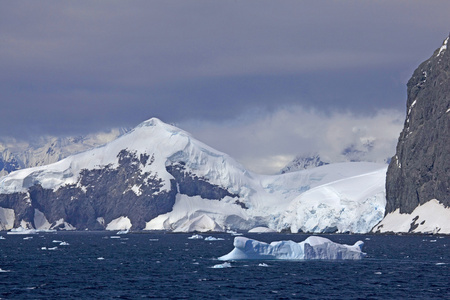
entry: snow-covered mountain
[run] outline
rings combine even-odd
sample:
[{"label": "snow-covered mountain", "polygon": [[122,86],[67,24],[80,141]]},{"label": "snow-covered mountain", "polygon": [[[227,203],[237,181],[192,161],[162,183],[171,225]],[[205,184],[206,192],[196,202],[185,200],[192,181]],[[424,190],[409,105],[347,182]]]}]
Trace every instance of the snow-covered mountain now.
[{"label": "snow-covered mountain", "polygon": [[387,164],[391,161],[390,157],[374,159],[374,155],[371,155],[376,144],[376,139],[362,140],[358,145],[352,144],[342,149],[337,155],[333,155],[332,158],[325,154],[320,152],[313,153],[299,154],[280,171],[280,174],[317,167],[324,165],[333,163],[352,162],[371,162],[383,164]]},{"label": "snow-covered mountain", "polygon": [[21,141],[9,138],[0,139],[0,176],[6,175],[13,171],[26,168],[40,166],[50,164],[58,161],[68,156],[88,150],[104,144],[113,140],[128,131],[124,128],[122,129],[114,129],[107,132],[101,132],[84,136],[64,137],[45,136],[35,139],[31,142]]},{"label": "snow-covered mountain", "polygon": [[318,153],[313,153],[315,154],[311,154],[299,155],[297,156],[283,168],[280,172],[282,174],[295,171],[308,169],[330,164],[330,161],[326,159],[322,159]]},{"label": "snow-covered mountain", "polygon": [[384,185],[386,165],[371,163],[345,163],[328,165],[306,170],[271,176],[254,174],[228,156],[196,140],[185,131],[164,123],[157,119],[149,119],[129,132],[103,146],[71,156],[53,164],[16,171],[0,179],[0,229],[11,229],[19,226],[40,229],[107,229],[111,230],[126,229],[170,230],[174,231],[247,230],[257,227],[266,227],[278,231],[289,230],[293,232],[368,232],[383,218],[385,205]]}]

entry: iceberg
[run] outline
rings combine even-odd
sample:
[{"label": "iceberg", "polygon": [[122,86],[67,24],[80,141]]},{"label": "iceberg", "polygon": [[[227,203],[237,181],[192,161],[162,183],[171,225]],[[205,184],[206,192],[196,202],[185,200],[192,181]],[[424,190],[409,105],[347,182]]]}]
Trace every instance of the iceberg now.
[{"label": "iceberg", "polygon": [[6,233],[9,234],[21,234],[25,235],[30,234],[36,234],[37,232],[37,230],[33,229],[27,229],[21,226],[20,227],[11,229],[11,230]]},{"label": "iceberg", "polygon": [[198,234],[194,234],[190,237],[187,238],[189,239],[203,239],[203,236]]},{"label": "iceberg", "polygon": [[224,264],[219,264],[215,265],[212,267],[211,268],[217,269],[226,268],[230,268],[231,266],[231,264],[227,262],[222,263]]},{"label": "iceberg", "polygon": [[364,244],[361,240],[352,245],[339,244],[325,238],[316,236],[309,236],[306,240],[299,243],[292,241],[277,241],[270,244],[244,237],[235,237],[233,244],[235,248],[229,253],[217,259],[222,261],[239,260],[273,260],[277,259],[288,260],[311,260],[315,259],[324,260],[356,260],[361,259],[367,255],[361,250]]},{"label": "iceberg", "polygon": [[220,241],[225,239],[222,238],[218,238],[211,236],[206,237],[204,240],[207,241]]}]

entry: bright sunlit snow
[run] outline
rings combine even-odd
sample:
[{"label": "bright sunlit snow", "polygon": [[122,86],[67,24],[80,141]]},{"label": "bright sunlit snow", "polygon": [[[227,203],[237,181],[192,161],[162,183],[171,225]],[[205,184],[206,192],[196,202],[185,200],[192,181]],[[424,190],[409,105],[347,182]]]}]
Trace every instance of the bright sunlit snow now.
[{"label": "bright sunlit snow", "polygon": [[[170,190],[173,176],[166,170],[166,166],[181,162],[188,172],[239,197],[226,197],[219,200],[204,199],[199,196],[189,196],[178,193],[172,211],[147,221],[145,230],[170,230],[175,232],[245,230],[261,227],[276,231],[289,230],[293,232],[369,232],[384,216],[385,199],[384,184],[386,169],[385,164],[367,163],[340,163],[279,175],[260,175],[247,171],[237,162],[227,155],[211,148],[191,137],[187,132],[154,118],[144,122],[126,134],[103,146],[72,156],[50,165],[16,171],[0,179],[0,193],[26,192],[27,188],[35,184],[40,184],[43,188],[56,190],[67,184],[75,184],[82,189],[79,179],[79,174],[82,169],[98,169],[109,165],[113,168],[118,166],[118,153],[124,149],[140,154],[145,154],[155,157],[153,162],[142,167],[141,173],[150,172],[162,179],[163,189]],[[107,230],[128,230],[132,225],[128,218],[122,217],[105,224],[104,216],[98,216],[98,222],[105,225]],[[56,224],[49,225],[45,215],[36,210],[35,221],[42,228],[55,228]],[[131,184],[128,189],[140,195],[140,188]],[[11,217],[0,219],[2,225],[11,224]],[[74,227],[60,219],[59,224],[71,229]]]},{"label": "bright sunlit snow", "polygon": [[375,227],[373,231],[383,233],[389,232],[402,233],[412,232],[413,233],[431,233],[450,234],[450,208],[447,208],[435,199],[433,199],[418,207],[410,214],[403,214],[399,212],[399,209],[389,214]]},{"label": "bright sunlit snow", "polygon": [[116,231],[117,230],[129,230],[132,226],[130,219],[127,217],[122,216],[118,218],[113,220],[106,226],[106,230]]}]

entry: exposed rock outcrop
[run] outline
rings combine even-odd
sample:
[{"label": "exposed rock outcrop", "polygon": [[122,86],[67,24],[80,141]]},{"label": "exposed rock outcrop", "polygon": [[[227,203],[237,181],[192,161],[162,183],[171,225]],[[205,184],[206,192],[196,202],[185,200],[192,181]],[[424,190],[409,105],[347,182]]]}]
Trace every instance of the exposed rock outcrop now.
[{"label": "exposed rock outcrop", "polygon": [[386,209],[387,214],[399,209],[401,213],[411,213],[417,207],[435,198],[446,207],[450,207],[450,51],[447,49],[450,38],[446,38],[442,46],[434,52],[430,58],[421,64],[414,72],[407,85],[407,114],[403,129],[399,138],[395,155],[392,159],[388,168],[386,183],[387,204]]}]

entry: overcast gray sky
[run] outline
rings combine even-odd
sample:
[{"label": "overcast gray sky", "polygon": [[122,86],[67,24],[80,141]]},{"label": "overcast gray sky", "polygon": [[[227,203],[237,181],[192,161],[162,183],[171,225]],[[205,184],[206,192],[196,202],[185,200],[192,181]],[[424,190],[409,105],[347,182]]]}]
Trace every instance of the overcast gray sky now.
[{"label": "overcast gray sky", "polygon": [[406,83],[415,68],[438,48],[450,31],[450,1],[189,1],[0,1],[0,136],[23,138],[40,135],[67,135],[84,134],[116,127],[132,127],[149,118],[156,117],[185,129],[204,142],[231,155],[254,171],[272,173],[297,154],[320,149],[333,153],[350,143],[370,138],[377,139],[385,152],[377,154],[381,157],[392,149],[402,126],[406,100]]}]

